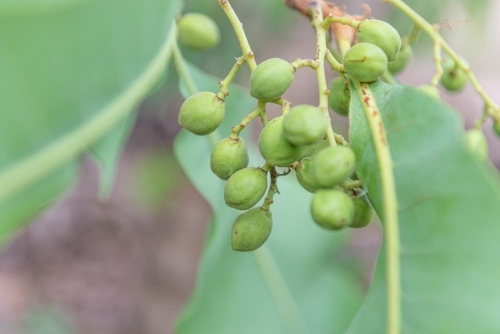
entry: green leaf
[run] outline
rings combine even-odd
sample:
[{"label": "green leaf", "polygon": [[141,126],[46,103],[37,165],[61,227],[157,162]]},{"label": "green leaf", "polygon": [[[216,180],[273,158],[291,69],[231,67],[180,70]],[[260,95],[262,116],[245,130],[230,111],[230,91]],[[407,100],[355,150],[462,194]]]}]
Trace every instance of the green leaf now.
[{"label": "green leaf", "polygon": [[[26,204],[21,210],[31,213],[58,193],[44,190],[44,180],[50,180],[53,174],[92,146],[98,152],[106,145],[108,184],[112,174],[112,164],[121,148],[121,140],[104,139],[105,143],[98,144],[109,132],[125,120],[135,106],[148,92],[161,76],[167,64],[175,37],[175,16],[180,8],[180,1],[153,0],[145,2],[141,0],[86,0],[72,1],[42,0],[4,1],[0,6],[0,88],[0,201],[0,212],[12,211],[8,204],[15,198],[32,191],[51,195]],[[14,220],[4,220],[0,223],[12,227],[18,222]],[[25,216],[21,214],[8,214],[9,219]]]},{"label": "green leaf", "polygon": [[[223,198],[224,182],[211,173],[208,160],[213,146],[207,137],[201,137],[182,131],[175,140],[174,147],[175,155],[188,177],[212,207],[213,215],[203,252],[195,291],[177,324],[177,332],[181,334],[192,333],[277,333],[340,333],[346,329],[358,308],[361,297],[360,282],[353,277],[352,271],[339,261],[339,251],[346,244],[348,232],[332,233],[322,230],[313,223],[310,214],[311,194],[300,188],[293,175],[279,178],[278,184],[281,194],[275,196],[275,202],[271,209],[273,216],[273,230],[269,239],[263,247],[252,253],[240,253],[232,251],[230,244],[230,229],[233,221],[240,212],[227,207]],[[256,106],[256,101],[251,98],[246,90],[232,84],[226,103],[226,117],[217,134],[219,138],[229,134],[231,126],[237,123]],[[218,91],[218,79],[207,75],[190,66],[190,71],[200,90]],[[264,160],[259,156],[255,143],[248,139],[251,166],[263,165]],[[249,134],[250,128],[243,132]]]},{"label": "green leaf", "polygon": [[[490,166],[482,162],[467,150],[461,119],[456,112],[447,105],[413,88],[405,86],[391,86],[378,82],[371,86],[384,123],[393,161],[397,195],[400,237],[402,333],[495,333],[500,327],[500,291],[497,286],[500,281],[500,268],[496,264],[500,262],[500,181],[497,172]],[[382,203],[379,170],[371,135],[357,94],[352,94],[350,135],[352,145],[358,160],[358,174],[363,184],[367,185],[369,197],[378,213],[382,212]],[[381,250],[371,288],[362,308],[350,328],[349,333],[386,333],[385,249]]]}]

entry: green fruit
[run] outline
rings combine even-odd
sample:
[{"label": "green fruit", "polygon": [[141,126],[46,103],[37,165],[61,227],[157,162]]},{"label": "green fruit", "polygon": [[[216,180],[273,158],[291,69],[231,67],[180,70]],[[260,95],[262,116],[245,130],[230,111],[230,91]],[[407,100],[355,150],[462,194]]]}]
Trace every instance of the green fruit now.
[{"label": "green fruit", "polygon": [[413,56],[413,52],[411,46],[407,45],[403,45],[401,49],[396,58],[394,61],[389,61],[388,65],[388,69],[391,73],[395,74],[400,72],[404,69],[405,69],[411,60]]},{"label": "green fruit", "polygon": [[250,95],[256,99],[268,102],[276,99],[285,93],[293,81],[294,77],[294,67],[288,62],[279,58],[271,58],[259,64],[256,69],[252,73],[250,79]]},{"label": "green fruit", "polygon": [[220,43],[220,31],[218,26],[212,18],[200,13],[189,13],[182,15],[178,22],[178,39],[181,44],[197,50],[203,50],[212,48]]},{"label": "green fruit", "polygon": [[270,211],[264,211],[261,207],[257,207],[239,215],[234,222],[231,229],[231,245],[233,250],[243,252],[252,251],[258,249],[268,238],[271,232],[272,226],[272,216]]},{"label": "green fruit", "polygon": [[367,196],[356,197],[353,201],[354,205],[354,216],[352,222],[346,226],[353,228],[360,228],[365,227],[370,224],[374,217],[375,213],[372,207],[366,197]]},{"label": "green fruit", "polygon": [[352,222],[354,215],[355,208],[352,199],[343,192],[339,190],[322,189],[317,191],[313,198],[311,209],[312,216],[315,222],[322,227],[329,230],[337,230],[341,229]]},{"label": "green fruit", "polygon": [[284,116],[283,127],[285,138],[291,143],[298,146],[310,145],[315,143],[322,139],[326,135],[327,120],[323,112],[317,107],[309,105],[299,105],[294,107]]},{"label": "green fruit", "polygon": [[302,152],[298,159],[299,160],[308,157],[312,156],[316,150],[317,146],[316,144],[310,144],[312,145],[302,146]]},{"label": "green fruit", "polygon": [[497,122],[493,124],[493,129],[494,133],[500,137],[500,121],[497,121]]},{"label": "green fruit", "polygon": [[468,82],[468,78],[465,72],[461,68],[457,68],[453,59],[449,58],[443,63],[443,75],[441,78],[441,83],[446,90],[453,92],[459,91],[463,89]]},{"label": "green fruit", "polygon": [[430,84],[425,84],[418,87],[416,88],[420,91],[433,98],[437,98],[438,99],[440,98],[439,91],[438,87],[435,86]]},{"label": "green fruit", "polygon": [[344,66],[348,74],[349,74],[356,80],[363,82],[372,82],[387,71],[388,61],[386,54],[380,48],[373,44],[367,43],[359,43],[350,48],[346,53],[344,59]]},{"label": "green fruit", "polygon": [[305,158],[300,160],[298,165],[296,167],[296,176],[297,180],[302,187],[306,190],[314,194],[319,188],[316,181],[314,173],[314,163],[315,157]]},{"label": "green fruit", "polygon": [[238,171],[231,175],[226,183],[224,191],[224,199],[227,206],[240,210],[246,210],[251,208],[262,198],[266,191],[267,187],[267,176],[266,172],[259,168],[249,167],[251,168],[245,168]]},{"label": "green fruit", "polygon": [[488,146],[487,141],[482,131],[478,129],[474,129],[466,132],[466,144],[469,150],[478,158],[483,161],[486,161],[488,157]]},{"label": "green fruit", "polygon": [[270,121],[264,128],[261,133],[259,139],[259,147],[261,154],[266,161],[276,166],[285,167],[298,160],[302,153],[302,147],[291,144],[290,142],[286,140],[283,129],[284,116],[279,116]]},{"label": "green fruit", "polygon": [[223,180],[226,180],[235,172],[248,166],[249,158],[245,142],[242,138],[234,139],[229,137],[225,138],[216,145],[211,153],[210,160],[210,167],[213,173]]},{"label": "green fruit", "polygon": [[395,60],[401,47],[401,39],[399,34],[396,29],[386,22],[374,19],[362,20],[357,29],[357,36],[358,42],[362,43],[365,42],[373,44],[379,47],[386,55],[389,61]]},{"label": "green fruit", "polygon": [[349,87],[341,77],[336,77],[338,78],[333,79],[329,87],[330,93],[328,97],[328,104],[331,109],[338,114],[346,117],[349,113],[349,107],[351,95]]},{"label": "green fruit", "polygon": [[186,99],[181,106],[178,118],[178,122],[182,127],[191,132],[198,135],[206,135],[212,133],[220,124],[224,118],[225,110],[225,106],[224,101],[218,98],[217,95],[211,92],[199,92]]},{"label": "green fruit", "polygon": [[330,188],[340,184],[352,175],[355,169],[355,161],[356,159],[354,153],[351,148],[344,146],[336,146],[334,147],[330,147],[323,150],[317,155],[314,166],[314,171],[317,184],[323,188]]}]

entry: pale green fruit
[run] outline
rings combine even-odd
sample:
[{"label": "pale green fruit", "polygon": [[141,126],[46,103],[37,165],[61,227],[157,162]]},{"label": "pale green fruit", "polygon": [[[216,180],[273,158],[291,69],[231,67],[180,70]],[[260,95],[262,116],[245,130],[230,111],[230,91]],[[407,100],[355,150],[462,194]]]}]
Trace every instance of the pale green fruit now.
[{"label": "pale green fruit", "polygon": [[299,105],[294,107],[284,116],[283,127],[285,138],[291,143],[298,146],[310,145],[316,143],[325,136],[328,123],[325,115],[319,108],[311,105]]},{"label": "pale green fruit", "polygon": [[355,208],[352,199],[343,192],[339,190],[327,189],[329,190],[322,189],[317,191],[313,198],[311,209],[312,216],[315,222],[322,227],[329,230],[338,230],[350,224],[353,220]]},{"label": "pale green fruit", "polygon": [[240,170],[231,175],[227,181],[224,191],[224,199],[227,206],[240,210],[246,210],[251,208],[256,205],[265,194],[267,187],[267,174],[260,168],[249,167]]},{"label": "pale green fruit", "polygon": [[178,39],[181,44],[197,50],[203,50],[212,48],[220,43],[220,29],[213,19],[206,15],[199,13],[186,13],[178,20]]},{"label": "pale green fruit", "polygon": [[346,116],[349,114],[349,109],[351,94],[348,86],[345,82],[342,77],[337,77],[331,81],[329,88],[330,92],[328,99],[328,103],[330,108],[339,115]]},{"label": "pale green fruit", "polygon": [[354,153],[351,148],[344,146],[336,146],[334,147],[329,147],[321,151],[316,157],[314,168],[315,178],[318,185],[323,188],[330,188],[340,184],[352,175],[355,169],[355,163],[356,159]]},{"label": "pale green fruit", "polygon": [[288,62],[279,58],[271,58],[259,64],[256,69],[252,73],[250,79],[250,95],[256,99],[268,102],[276,99],[283,95],[290,86],[294,78],[294,67]]},{"label": "pale green fruit", "polygon": [[443,64],[443,75],[441,78],[441,83],[445,89],[451,92],[456,92],[462,90],[466,85],[468,81],[468,78],[466,74],[461,68],[457,68],[453,59],[449,57]]},{"label": "pale green fruit", "polygon": [[401,39],[397,30],[388,23],[380,20],[372,19],[365,19],[359,25],[357,31],[357,38],[359,43],[365,42],[373,44],[379,47],[386,55],[389,61],[395,60],[401,47]]},{"label": "pale green fruit", "polygon": [[248,166],[249,158],[245,142],[242,138],[234,139],[229,137],[225,138],[216,145],[211,153],[210,160],[210,167],[213,173],[223,180],[226,180],[235,172]]},{"label": "pale green fruit", "polygon": [[224,117],[225,111],[225,105],[223,100],[219,99],[215,93],[209,92],[199,92],[186,99],[181,106],[178,118],[178,122],[182,127],[191,132],[198,135],[206,135],[212,133],[221,123]]},{"label": "pale green fruit", "polygon": [[353,228],[361,228],[366,226],[370,224],[373,219],[375,214],[374,210],[365,196],[361,196],[353,200],[354,204],[354,216],[352,222],[346,226]]},{"label": "pale green fruit", "polygon": [[367,43],[358,43],[349,49],[345,54],[343,63],[347,73],[360,82],[372,82],[378,79],[378,78],[387,71],[388,61],[386,54],[380,48],[373,44]]},{"label": "pale green fruit", "polygon": [[401,49],[395,60],[388,63],[388,69],[391,73],[395,74],[400,72],[407,67],[407,66],[410,62],[413,56],[413,52],[411,46],[409,45],[404,45]]},{"label": "pale green fruit", "polygon": [[315,179],[314,170],[314,163],[315,157],[310,157],[306,158],[300,160],[296,168],[296,176],[297,180],[302,187],[306,190],[314,194],[319,188]]},{"label": "pale green fruit", "polygon": [[298,159],[299,160],[314,155],[314,154],[316,150],[317,146],[316,144],[312,144],[310,145],[302,146],[302,152]]},{"label": "pale green fruit", "polygon": [[466,133],[466,143],[469,150],[477,157],[482,161],[486,161],[488,157],[488,146],[487,141],[482,131],[478,129],[472,129]]},{"label": "pale green fruit", "polygon": [[257,249],[264,244],[264,243],[268,238],[271,232],[272,226],[272,216],[270,212],[262,209],[261,207],[257,207],[239,215],[234,222],[231,229],[231,245],[233,250],[243,252],[252,251]]},{"label": "pale green fruit", "polygon": [[299,159],[302,153],[302,147],[294,145],[286,140],[283,129],[283,123],[284,117],[280,116],[273,119],[265,126],[260,135],[259,140],[259,149],[263,158],[268,162],[276,166],[286,167]]}]

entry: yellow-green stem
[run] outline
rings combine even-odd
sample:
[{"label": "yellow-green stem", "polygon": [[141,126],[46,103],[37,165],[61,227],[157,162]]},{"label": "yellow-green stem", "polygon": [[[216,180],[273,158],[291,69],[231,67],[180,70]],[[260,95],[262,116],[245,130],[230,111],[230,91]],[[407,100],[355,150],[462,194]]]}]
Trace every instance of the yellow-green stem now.
[{"label": "yellow-green stem", "polygon": [[246,57],[242,56],[237,58],[235,63],[228,74],[223,80],[219,82],[220,87],[220,91],[223,95],[222,99],[223,98],[228,95],[229,95],[228,88],[229,84],[231,83],[235,76],[238,71],[245,62],[246,64]]},{"label": "yellow-green stem", "polygon": [[325,58],[333,70],[337,71],[339,74],[343,74],[345,71],[345,69],[343,65],[333,56],[330,49],[327,49],[325,53]]},{"label": "yellow-green stem", "polygon": [[364,112],[370,128],[379,166],[381,180],[383,203],[383,215],[384,231],[386,250],[386,271],[387,293],[387,334],[399,334],[401,331],[401,293],[400,270],[400,248],[398,218],[397,201],[395,182],[394,178],[392,161],[387,138],[385,130],[380,113],[377,107],[375,99],[368,84],[354,81],[356,91],[363,107]]},{"label": "yellow-green stem", "polygon": [[439,82],[443,74],[442,60],[441,55],[441,44],[436,41],[434,41],[433,50],[434,59],[436,67],[436,72],[431,81],[431,84],[437,87],[439,86]]}]

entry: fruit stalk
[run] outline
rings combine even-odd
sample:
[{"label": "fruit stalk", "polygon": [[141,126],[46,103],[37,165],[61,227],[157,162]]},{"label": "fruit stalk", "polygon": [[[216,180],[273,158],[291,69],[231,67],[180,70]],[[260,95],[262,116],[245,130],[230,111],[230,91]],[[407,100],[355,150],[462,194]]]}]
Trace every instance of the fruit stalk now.
[{"label": "fruit stalk", "polygon": [[383,214],[384,232],[386,247],[386,261],[387,265],[386,270],[387,292],[387,333],[392,334],[399,334],[401,331],[401,293],[400,270],[400,247],[397,204],[396,190],[391,157],[386,134],[379,110],[378,110],[375,99],[368,84],[354,81],[354,86],[360,100],[368,123],[370,128],[379,166],[382,186],[383,208]]},{"label": "fruit stalk", "polygon": [[246,57],[242,56],[237,58],[235,63],[228,74],[223,80],[219,82],[220,90],[220,92],[224,95],[219,97],[222,99],[226,98],[224,97],[228,95],[229,95],[228,88],[229,84],[231,83],[235,76],[238,71],[245,62],[246,64]]}]

